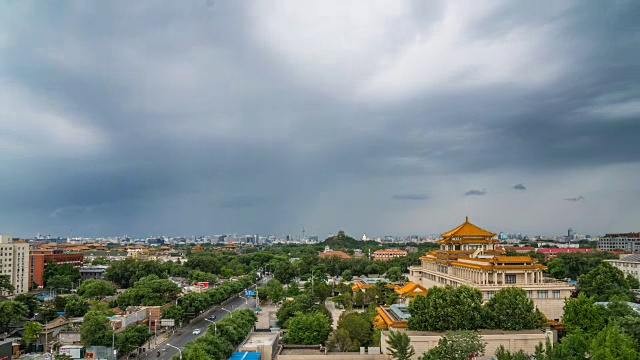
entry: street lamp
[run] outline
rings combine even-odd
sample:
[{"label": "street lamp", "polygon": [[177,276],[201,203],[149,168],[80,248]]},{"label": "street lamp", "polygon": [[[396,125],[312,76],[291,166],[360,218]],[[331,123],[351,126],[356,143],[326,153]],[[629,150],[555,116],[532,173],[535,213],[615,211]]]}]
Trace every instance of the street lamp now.
[{"label": "street lamp", "polygon": [[242,296],[239,295],[239,298],[245,299],[246,305],[248,305],[248,299],[246,297]]},{"label": "street lamp", "polygon": [[223,310],[229,313],[229,314],[232,319],[232,312],[224,308],[220,308]]},{"label": "street lamp", "polygon": [[179,359],[182,360],[182,353],[180,348],[172,345],[171,344],[167,344],[167,346],[177,349],[179,352]]},{"label": "street lamp", "polygon": [[217,335],[217,324],[213,321],[205,318],[204,320],[209,322],[213,324],[214,326],[214,335],[218,336]]}]

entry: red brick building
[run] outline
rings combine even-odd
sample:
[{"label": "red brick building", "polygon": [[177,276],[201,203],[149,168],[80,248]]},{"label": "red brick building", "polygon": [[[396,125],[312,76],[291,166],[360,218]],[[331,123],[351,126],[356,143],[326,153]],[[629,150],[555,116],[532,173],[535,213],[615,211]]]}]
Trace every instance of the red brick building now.
[{"label": "red brick building", "polygon": [[545,254],[545,260],[549,260],[553,258],[558,254],[563,253],[587,253],[594,252],[594,250],[590,248],[538,248],[537,253]]},{"label": "red brick building", "polygon": [[59,265],[70,263],[75,267],[80,269],[83,265],[84,259],[84,254],[80,253],[66,253],[61,249],[32,249],[30,252],[31,262],[30,260],[31,268],[31,282],[34,282],[40,286],[44,286],[43,277],[44,269],[50,260]]}]

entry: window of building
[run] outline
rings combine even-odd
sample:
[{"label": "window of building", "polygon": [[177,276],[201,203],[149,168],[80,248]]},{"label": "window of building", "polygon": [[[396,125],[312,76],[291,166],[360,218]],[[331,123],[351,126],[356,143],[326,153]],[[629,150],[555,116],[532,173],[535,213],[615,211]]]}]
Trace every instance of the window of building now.
[{"label": "window of building", "polygon": [[489,300],[493,298],[495,294],[495,291],[487,291],[486,296],[487,294],[487,299]]},{"label": "window of building", "polygon": [[508,284],[515,284],[516,282],[516,275],[505,275],[505,282]]},{"label": "window of building", "polygon": [[532,292],[531,290],[527,290],[526,292],[527,298],[531,298],[532,296]]},{"label": "window of building", "polygon": [[537,298],[542,299],[547,299],[548,297],[548,291],[546,290],[538,290],[537,293]]},{"label": "window of building", "polygon": [[555,299],[559,299],[560,297],[560,290],[553,290],[552,293],[552,297]]}]

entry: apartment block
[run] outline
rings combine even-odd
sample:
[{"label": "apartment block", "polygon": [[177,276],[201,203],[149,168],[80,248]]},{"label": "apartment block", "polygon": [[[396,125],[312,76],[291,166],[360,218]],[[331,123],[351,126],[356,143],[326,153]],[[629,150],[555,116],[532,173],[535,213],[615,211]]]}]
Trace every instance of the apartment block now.
[{"label": "apartment block", "polygon": [[14,287],[13,294],[4,291],[3,295],[8,295],[19,294],[28,292],[29,288],[30,271],[29,256],[29,244],[23,241],[14,241],[10,235],[0,235],[0,275],[8,275],[11,283]]},{"label": "apartment block", "polygon": [[637,233],[629,233],[607,234],[603,237],[598,240],[598,246],[601,251],[622,251],[630,253],[640,253],[640,233],[636,232]]}]

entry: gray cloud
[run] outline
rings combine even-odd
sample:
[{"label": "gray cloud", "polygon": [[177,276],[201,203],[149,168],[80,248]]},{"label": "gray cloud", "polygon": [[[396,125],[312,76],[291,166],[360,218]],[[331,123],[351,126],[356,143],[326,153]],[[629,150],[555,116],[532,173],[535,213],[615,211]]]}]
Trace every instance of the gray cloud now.
[{"label": "gray cloud", "polygon": [[577,196],[579,197],[566,198],[563,200],[573,202],[583,201],[584,199],[584,197],[582,196]]},{"label": "gray cloud", "polygon": [[[436,221],[431,209],[447,206],[472,213],[481,209],[454,189],[474,187],[463,180],[481,176],[484,184],[507,189],[502,179],[531,179],[531,191],[546,192],[552,179],[570,177],[579,172],[590,174],[561,184],[549,201],[578,188],[596,209],[606,208],[611,189],[602,185],[617,179],[611,169],[636,169],[640,156],[636,138],[640,130],[639,49],[630,41],[621,41],[640,31],[635,15],[640,9],[637,2],[615,3],[604,12],[594,4],[500,2],[478,5],[437,2],[362,2],[346,7],[339,1],[275,5],[258,2],[126,2],[92,3],[56,2],[55,6],[27,1],[3,3],[0,16],[0,162],[9,171],[0,172],[0,198],[11,211],[0,215],[0,231],[29,236],[38,231],[63,235],[70,230],[83,235],[234,232],[285,233],[311,223],[319,235],[348,224],[354,233],[439,231],[451,225],[446,218]],[[433,218],[432,229],[421,229],[422,220],[409,223],[402,207],[378,211],[398,188],[419,188],[425,184],[431,191],[420,214]],[[586,226],[633,226],[622,214],[638,214],[633,206],[618,206],[608,222],[598,213],[582,216]],[[360,209],[338,217],[335,206],[348,198],[348,209]],[[426,200],[412,193],[392,195],[394,200]],[[624,184],[615,190],[636,193],[638,184]],[[558,214],[553,221],[577,223],[567,214]],[[548,207],[538,195],[528,208]],[[487,220],[503,226],[497,210]],[[554,231],[562,225],[541,224],[543,230]],[[485,190],[470,190],[466,195],[485,195]],[[637,170],[628,170],[628,179],[640,175]]]},{"label": "gray cloud", "polygon": [[513,189],[518,190],[525,190],[527,189],[525,185],[521,184],[517,184],[513,186]]},{"label": "gray cloud", "polygon": [[487,194],[487,191],[483,189],[481,190],[476,189],[472,189],[467,191],[464,193],[464,196],[482,196]]},{"label": "gray cloud", "polygon": [[428,195],[424,194],[394,194],[391,199],[398,200],[405,200],[420,201],[424,201],[428,199]]}]

